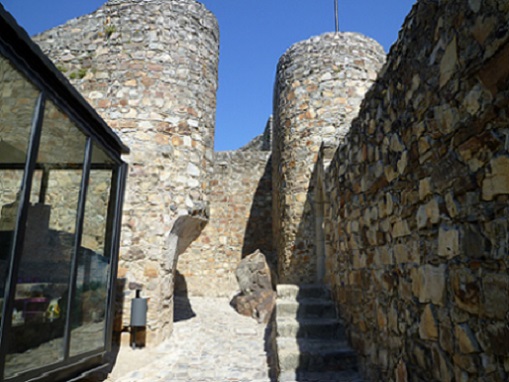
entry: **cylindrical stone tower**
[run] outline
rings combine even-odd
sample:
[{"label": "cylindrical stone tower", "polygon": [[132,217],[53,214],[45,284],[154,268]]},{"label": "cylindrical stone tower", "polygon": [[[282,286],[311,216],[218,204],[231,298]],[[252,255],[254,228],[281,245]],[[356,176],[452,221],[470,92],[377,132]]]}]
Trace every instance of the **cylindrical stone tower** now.
[{"label": "cylindrical stone tower", "polygon": [[313,214],[313,186],[310,182],[314,172],[318,153],[322,144],[327,148],[335,148],[344,138],[365,94],[375,79],[385,59],[383,48],[375,41],[357,33],[328,33],[293,45],[279,60],[274,93],[273,185],[274,223],[274,235],[278,258],[279,282],[284,283],[308,283],[316,281],[316,251],[315,218]]},{"label": "cylindrical stone tower", "polygon": [[[212,170],[219,49],[219,32],[216,18],[201,4],[194,0],[111,0],[93,13],[70,21],[35,38],[45,53],[54,60],[57,66],[74,84],[131,149],[131,155],[125,158],[130,168],[124,210],[119,278],[125,281],[122,325],[128,325],[130,301],[136,287],[142,286],[142,296],[150,298],[148,314],[148,342],[153,345],[168,337],[172,330],[173,316],[173,276],[178,254],[199,231],[208,209],[209,175]],[[181,234],[186,240],[179,241]]]}]

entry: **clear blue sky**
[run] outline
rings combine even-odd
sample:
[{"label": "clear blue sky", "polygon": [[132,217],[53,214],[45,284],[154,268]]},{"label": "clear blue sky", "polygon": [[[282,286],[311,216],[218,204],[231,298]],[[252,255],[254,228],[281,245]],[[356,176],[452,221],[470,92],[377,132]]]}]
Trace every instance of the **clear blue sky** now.
[{"label": "clear blue sky", "polygon": [[[215,150],[232,150],[244,145],[257,135],[261,134],[272,111],[272,93],[276,66],[279,58],[292,44],[310,37],[334,30],[334,0],[201,0],[216,16],[219,22],[221,33],[218,102],[216,120]],[[340,30],[362,33],[380,42],[387,52],[396,40],[399,29],[416,0],[339,0]],[[0,0],[5,7],[31,35],[41,32],[75,17],[92,12],[105,2],[105,0]]]}]

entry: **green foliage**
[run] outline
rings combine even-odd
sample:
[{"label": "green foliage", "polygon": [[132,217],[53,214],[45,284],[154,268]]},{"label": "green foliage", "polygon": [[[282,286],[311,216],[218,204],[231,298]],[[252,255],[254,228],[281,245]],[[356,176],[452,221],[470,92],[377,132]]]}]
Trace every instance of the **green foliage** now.
[{"label": "green foliage", "polygon": [[63,73],[66,73],[67,72],[67,68],[66,68],[62,65],[58,65],[56,66],[59,71]]},{"label": "green foliage", "polygon": [[73,80],[76,79],[82,79],[86,76],[87,72],[87,69],[85,68],[81,68],[76,72],[72,72],[69,76],[69,78]]},{"label": "green foliage", "polygon": [[83,68],[82,68],[78,70],[78,77],[81,79],[85,77],[87,73],[87,69]]},{"label": "green foliage", "polygon": [[113,25],[109,24],[104,27],[104,32],[107,38],[109,38],[115,31],[116,33],[116,29],[115,25]]}]

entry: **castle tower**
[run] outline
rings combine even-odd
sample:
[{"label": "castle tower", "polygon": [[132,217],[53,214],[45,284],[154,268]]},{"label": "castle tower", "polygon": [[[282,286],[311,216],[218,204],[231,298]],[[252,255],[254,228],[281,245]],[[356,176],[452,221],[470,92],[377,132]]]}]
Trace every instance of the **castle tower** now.
[{"label": "castle tower", "polygon": [[208,215],[209,176],[212,168],[214,137],[219,46],[219,31],[216,19],[203,5],[194,0],[111,0],[93,13],[76,19],[35,37],[44,52],[49,56],[131,149],[131,154],[124,159],[130,164],[123,220],[119,278],[125,281],[122,326],[128,326],[130,301],[138,287],[142,287],[142,296],[149,297],[148,330],[147,344],[156,344],[171,335],[173,319],[173,280],[177,257],[200,231]]},{"label": "castle tower", "polygon": [[332,151],[343,141],[352,121],[357,114],[363,97],[375,79],[385,59],[383,48],[375,41],[357,33],[327,33],[293,45],[279,60],[274,92],[273,182],[274,226],[275,245],[277,250],[279,278],[281,283],[308,283],[317,281],[317,242],[314,186],[310,181],[314,175],[317,158],[322,144],[330,161]]}]

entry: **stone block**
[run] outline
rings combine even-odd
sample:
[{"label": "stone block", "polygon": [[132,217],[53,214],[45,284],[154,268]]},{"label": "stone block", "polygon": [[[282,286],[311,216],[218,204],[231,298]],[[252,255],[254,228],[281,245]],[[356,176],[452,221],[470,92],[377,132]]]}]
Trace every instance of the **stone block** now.
[{"label": "stone block", "polygon": [[258,250],[241,260],[235,272],[240,289],[242,294],[249,294],[261,290],[267,289],[272,290],[273,286],[272,285],[271,271],[267,263],[265,255]]},{"label": "stone block", "polygon": [[389,246],[379,246],[375,248],[374,264],[378,267],[386,265],[390,265],[394,263],[392,254],[388,247]]},{"label": "stone block", "polygon": [[446,293],[446,265],[443,264],[437,267],[429,265],[425,265],[412,273],[412,288],[414,295],[418,298],[420,303],[426,303],[430,302],[443,307]]},{"label": "stone block", "polygon": [[394,256],[396,264],[403,264],[408,262],[410,258],[410,252],[411,250],[404,244],[395,244],[393,250]]},{"label": "stone block", "polygon": [[454,340],[453,331],[449,322],[446,324],[441,324],[439,330],[439,343],[442,349],[448,353],[449,354],[454,354]]},{"label": "stone block", "polygon": [[470,313],[478,315],[480,311],[481,293],[481,287],[480,282],[470,269],[455,269],[450,272],[450,280],[455,302],[458,308],[462,309]]},{"label": "stone block", "polygon": [[428,196],[432,194],[431,187],[431,178],[428,177],[421,180],[420,179],[419,186],[419,196],[420,200],[423,200]]},{"label": "stone block", "polygon": [[459,209],[457,201],[454,198],[454,196],[451,192],[446,194],[445,199],[446,206],[447,212],[448,212],[450,217],[454,218],[458,215],[458,211]]},{"label": "stone block", "polygon": [[406,364],[403,360],[400,360],[397,365],[395,372],[395,374],[396,382],[408,382],[408,374]]},{"label": "stone block", "polygon": [[392,230],[392,236],[393,238],[397,238],[407,236],[411,234],[408,223],[406,220],[399,220],[394,223]]},{"label": "stone block", "polygon": [[457,44],[456,37],[454,37],[447,46],[440,62],[440,82],[439,80],[440,87],[443,87],[450,79],[454,74],[457,65],[458,59],[457,48]]},{"label": "stone block", "polygon": [[391,332],[395,333],[399,333],[398,322],[398,312],[397,307],[395,303],[392,303],[389,309],[388,316],[388,327]]},{"label": "stone block", "polygon": [[157,278],[159,274],[159,267],[155,264],[146,264],[144,268],[144,276],[150,278]]},{"label": "stone block", "polygon": [[456,325],[455,330],[455,336],[460,352],[464,354],[475,353],[479,352],[479,347],[476,339],[468,324],[464,323],[466,324]]},{"label": "stone block", "polygon": [[482,184],[482,199],[488,201],[492,200],[495,196],[503,194],[509,194],[509,156],[501,156],[490,160],[490,172],[486,176]]},{"label": "stone block", "polygon": [[488,354],[500,356],[507,356],[509,353],[509,329],[505,322],[496,322],[494,323],[489,323],[480,327],[478,332],[475,333],[482,350]]},{"label": "stone block", "polygon": [[476,363],[478,356],[474,355],[455,354],[453,357],[453,361],[456,366],[460,368],[460,369],[469,373],[473,373],[477,372],[477,361]]},{"label": "stone block", "polygon": [[438,200],[435,198],[430,201],[424,205],[421,205],[418,210],[416,217],[417,223],[417,228],[423,228],[429,223],[433,224],[437,224],[440,220],[440,216],[439,205]]},{"label": "stone block", "polygon": [[445,382],[451,382],[453,379],[453,375],[452,366],[446,354],[440,349],[438,345],[432,347],[432,358],[433,362],[432,373],[436,379]]},{"label": "stone block", "polygon": [[483,274],[482,281],[483,290],[482,292],[483,296],[481,304],[481,308],[480,312],[482,316],[493,318],[500,320],[505,320],[509,313],[509,275],[506,273],[502,274],[492,273]]},{"label": "stone block", "polygon": [[459,233],[458,229],[446,226],[442,226],[439,231],[438,244],[438,255],[445,258],[450,259],[454,258],[460,254],[459,247]]},{"label": "stone block", "polygon": [[437,321],[432,307],[429,303],[424,309],[420,319],[419,331],[419,335],[421,339],[427,340],[431,340],[436,341],[438,338],[438,330]]}]

